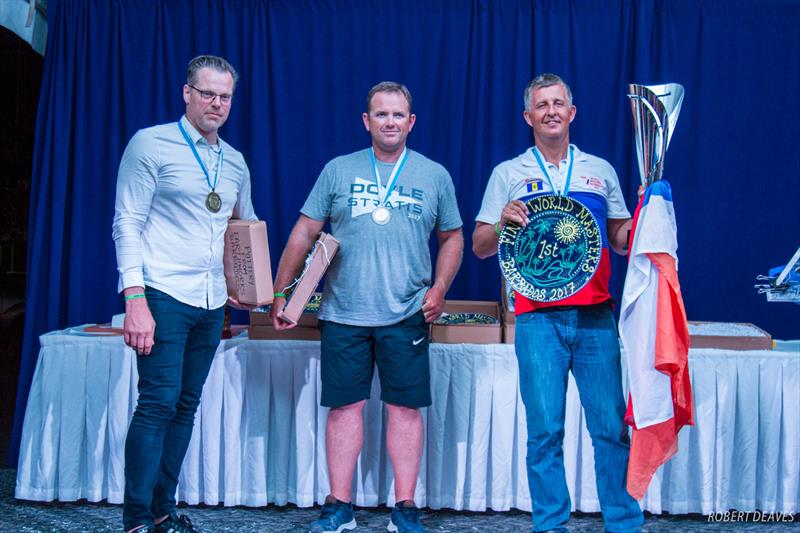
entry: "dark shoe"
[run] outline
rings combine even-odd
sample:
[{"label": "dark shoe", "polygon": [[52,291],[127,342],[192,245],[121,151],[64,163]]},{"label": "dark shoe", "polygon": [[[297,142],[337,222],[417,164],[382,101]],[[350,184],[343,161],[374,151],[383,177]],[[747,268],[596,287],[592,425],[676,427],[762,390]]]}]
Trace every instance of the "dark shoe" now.
[{"label": "dark shoe", "polygon": [[398,502],[392,510],[390,520],[387,529],[389,532],[406,533],[426,533],[420,522],[420,510],[415,506],[408,507],[402,504],[402,502]]},{"label": "dark shoe", "polygon": [[346,503],[335,500],[332,502],[327,502],[323,505],[319,519],[311,523],[309,529],[309,533],[341,533],[346,530],[352,530],[356,528],[356,524],[353,507],[351,503]]},{"label": "dark shoe", "polygon": [[200,533],[198,530],[194,528],[189,518],[185,515],[170,514],[167,519],[162,522],[155,527],[155,533]]}]

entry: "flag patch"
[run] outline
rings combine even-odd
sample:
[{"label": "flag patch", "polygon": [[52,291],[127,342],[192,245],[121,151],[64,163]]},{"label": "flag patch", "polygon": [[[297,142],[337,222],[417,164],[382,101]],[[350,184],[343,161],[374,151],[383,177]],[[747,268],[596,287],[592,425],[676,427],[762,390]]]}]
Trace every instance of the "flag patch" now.
[{"label": "flag patch", "polygon": [[543,180],[535,178],[528,178],[526,185],[526,190],[528,193],[541,191],[543,189],[542,184],[543,184]]}]

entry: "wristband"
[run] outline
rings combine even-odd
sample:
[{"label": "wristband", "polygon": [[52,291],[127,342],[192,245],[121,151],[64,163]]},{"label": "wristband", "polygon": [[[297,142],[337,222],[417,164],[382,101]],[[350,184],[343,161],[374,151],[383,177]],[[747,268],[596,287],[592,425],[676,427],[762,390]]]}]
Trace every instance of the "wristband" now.
[{"label": "wristband", "polygon": [[499,221],[494,224],[494,229],[497,235],[500,236],[502,232],[501,231],[499,227]]},{"label": "wristband", "polygon": [[145,298],[145,294],[143,293],[135,293],[137,294],[132,294],[124,296],[124,299],[126,302],[134,299]]},{"label": "wristband", "polygon": [[276,298],[280,297],[281,298],[286,298],[287,296],[285,293],[281,292],[277,292],[272,295]]}]

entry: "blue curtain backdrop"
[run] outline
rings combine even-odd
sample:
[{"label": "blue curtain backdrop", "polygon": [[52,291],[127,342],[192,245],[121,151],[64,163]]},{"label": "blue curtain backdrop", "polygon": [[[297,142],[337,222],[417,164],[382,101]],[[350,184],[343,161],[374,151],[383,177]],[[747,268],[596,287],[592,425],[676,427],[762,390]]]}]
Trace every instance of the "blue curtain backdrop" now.
[{"label": "blue curtain backdrop", "polygon": [[[71,325],[105,321],[124,308],[116,294],[115,258],[111,234],[117,165],[127,141],[138,128],[178,119],[183,109],[181,94],[187,60],[200,53],[225,55],[240,71],[241,79],[223,137],[243,152],[252,172],[253,198],[258,215],[267,221],[274,266],[304,199],[326,160],[369,145],[360,118],[368,88],[380,80],[401,80],[412,90],[417,121],[408,145],[447,166],[453,177],[467,237],[465,260],[448,298],[499,299],[499,270],[495,260],[478,261],[469,251],[474,220],[492,167],[531,146],[531,131],[522,120],[522,90],[533,75],[547,70],[560,74],[571,84],[578,111],[571,138],[583,150],[607,158],[617,170],[630,209],[634,207],[638,182],[626,83],[681,82],[687,94],[666,161],[665,174],[672,184],[679,228],[680,277],[689,319],[753,322],[780,338],[800,338],[800,306],[767,302],[753,290],[754,276],[788,260],[798,245],[800,163],[795,149],[800,85],[800,6],[796,1],[606,0],[396,0],[51,0],[48,43],[38,117],[30,214],[26,327],[10,463],[15,465],[23,415],[42,333]],[[624,277],[625,259],[615,258],[612,286],[618,298]]]}]

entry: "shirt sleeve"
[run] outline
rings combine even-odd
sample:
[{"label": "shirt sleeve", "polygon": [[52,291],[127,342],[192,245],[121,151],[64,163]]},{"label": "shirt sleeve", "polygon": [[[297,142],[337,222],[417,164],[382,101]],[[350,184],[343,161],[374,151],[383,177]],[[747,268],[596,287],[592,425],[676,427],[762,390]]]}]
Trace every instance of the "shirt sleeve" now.
[{"label": "shirt sleeve", "polygon": [[440,231],[451,231],[460,228],[463,224],[459,211],[453,182],[449,173],[442,167],[442,185],[439,190],[437,225]]},{"label": "shirt sleeve", "polygon": [[233,219],[257,221],[258,217],[256,216],[252,202],[251,189],[251,180],[249,168],[244,162],[243,180],[238,192],[237,201],[232,214]]},{"label": "shirt sleeve", "polygon": [[493,224],[500,220],[503,209],[509,200],[509,193],[508,188],[499,165],[493,171],[491,175],[485,192],[479,212],[475,220],[489,224]]},{"label": "shirt sleeve", "polygon": [[157,182],[159,163],[158,147],[153,136],[140,129],[128,144],[124,152],[119,166],[116,190],[115,213],[112,228],[112,235],[115,245],[119,278],[118,291],[134,286],[144,286],[141,235],[149,213]]},{"label": "shirt sleeve", "polygon": [[612,166],[608,163],[608,170],[609,174],[607,179],[608,183],[607,212],[607,218],[618,219],[624,219],[631,218],[630,212],[627,209],[616,172]]},{"label": "shirt sleeve", "polygon": [[300,211],[303,214],[317,221],[326,221],[330,216],[332,207],[333,183],[336,172],[333,162],[329,162],[323,169],[313,187]]}]

